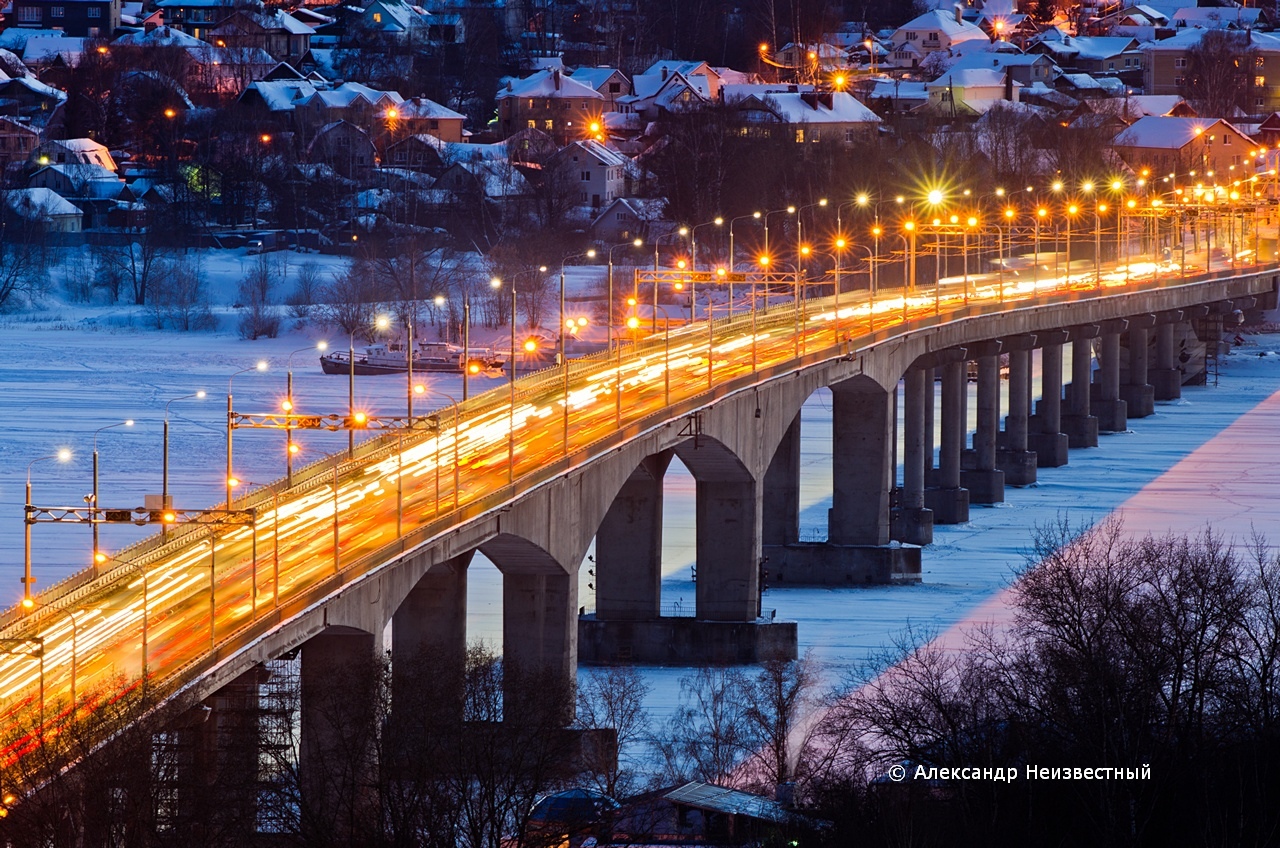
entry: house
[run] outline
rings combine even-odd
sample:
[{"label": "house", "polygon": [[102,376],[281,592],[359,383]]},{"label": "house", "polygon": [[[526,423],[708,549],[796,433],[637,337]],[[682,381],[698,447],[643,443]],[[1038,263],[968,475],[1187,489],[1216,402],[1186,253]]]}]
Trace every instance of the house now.
[{"label": "house", "polygon": [[595,241],[607,244],[617,244],[648,236],[650,222],[662,219],[664,201],[629,197],[620,197],[604,207],[591,223],[589,229],[590,236]]},{"label": "house", "polygon": [[717,69],[704,62],[668,60],[659,60],[646,69],[641,76],[656,77],[663,80],[676,73],[697,84],[697,78],[701,78],[706,82],[698,87],[705,90],[707,97],[714,99],[718,98],[721,85],[726,81],[723,74],[725,69]]},{"label": "house", "polygon": [[463,41],[462,24],[456,15],[451,17],[449,21],[441,21],[421,6],[397,0],[375,0],[359,8],[353,23],[359,29],[380,34],[402,41],[452,43]]},{"label": "house", "polygon": [[1260,6],[1250,7],[1239,6],[1219,7],[1197,7],[1178,8],[1172,16],[1171,23],[1174,28],[1222,29],[1251,30],[1268,28],[1273,24],[1265,9]]},{"label": "house", "polygon": [[18,117],[28,122],[31,126],[42,130],[51,126],[67,98],[66,93],[38,80],[33,76],[13,77],[6,79],[0,73],[0,103],[4,103],[4,111],[11,117]]},{"label": "house", "polygon": [[989,13],[984,12],[975,23],[993,42],[1008,42],[1024,49],[1031,39],[1039,33],[1040,28],[1030,15],[1010,13]]},{"label": "house", "polygon": [[295,64],[301,61],[310,50],[310,41],[313,31],[311,27],[278,9],[271,12],[257,11],[250,8],[240,8],[209,31],[207,38],[216,46],[236,49],[249,48],[261,49],[277,61]]},{"label": "house", "polygon": [[589,85],[575,80],[555,69],[538,72],[524,79],[508,81],[496,97],[498,106],[498,131],[505,138],[522,129],[540,129],[552,135],[561,145],[584,136],[591,123],[598,122],[606,106],[606,98]]},{"label": "house", "polygon": [[374,144],[365,130],[347,121],[337,120],[319,128],[307,149],[307,160],[313,163],[326,165],[341,176],[363,182],[368,180],[377,161]]},{"label": "house", "polygon": [[[1185,95],[1190,82],[1194,54],[1207,30],[1186,27],[1171,38],[1143,45],[1143,88],[1146,95]],[[1223,38],[1236,43],[1240,50],[1249,50],[1253,55],[1253,69],[1241,69],[1248,88],[1246,107],[1254,115],[1280,110],[1280,36],[1274,33],[1232,31],[1221,34]]]},{"label": "house", "polygon": [[949,71],[973,69],[987,69],[1007,72],[1014,82],[1025,87],[1039,83],[1049,86],[1053,84],[1055,66],[1053,60],[1046,55],[984,51],[967,55],[959,59],[950,66]]},{"label": "house", "polygon": [[421,134],[431,135],[445,142],[463,142],[468,134],[463,127],[466,118],[462,114],[424,97],[418,97],[405,100],[393,106],[388,106],[384,112],[384,121],[390,135],[397,139],[408,135]]},{"label": "house", "polygon": [[399,107],[404,98],[398,93],[393,91],[381,91],[359,83],[347,82],[332,88],[316,86],[314,92],[296,104],[294,108],[296,122],[301,132],[339,121],[353,124],[366,130],[371,137],[384,132],[390,110]]},{"label": "house", "polygon": [[91,139],[85,138],[46,141],[33,149],[30,154],[30,164],[41,166],[52,164],[77,164],[96,165],[113,172],[118,170],[109,150],[103,145]]},{"label": "house", "polygon": [[16,21],[19,27],[61,31],[66,36],[84,38],[110,38],[121,24],[121,0],[14,0],[12,17],[6,16],[10,21]]},{"label": "house", "polygon": [[797,143],[835,142],[845,144],[855,143],[866,133],[875,129],[882,121],[877,115],[845,91],[810,91],[773,93],[764,95],[750,95],[736,102],[739,116],[758,133],[770,133],[779,128]]},{"label": "house", "polygon": [[83,212],[82,229],[90,229],[107,226],[107,218],[124,186],[124,182],[112,171],[97,164],[69,163],[48,165],[35,172],[28,180],[26,188],[40,188],[49,189],[64,198],[72,201]]},{"label": "house", "polygon": [[25,222],[43,225],[45,232],[62,233],[81,233],[84,213],[79,208],[49,188],[35,187],[4,192],[5,218],[16,218]]},{"label": "house", "polygon": [[0,173],[6,170],[10,165],[27,162],[31,153],[40,142],[40,133],[23,120],[7,117],[0,117]]},{"label": "house", "polygon": [[[698,74],[687,78],[682,72],[663,70],[657,73],[638,75],[633,79],[633,94],[618,99],[617,108],[624,113],[638,115],[642,122],[657,120],[665,113],[674,112],[708,103],[713,99],[710,82],[706,75]],[[717,92],[724,92],[724,87],[717,87]]]},{"label": "house", "polygon": [[1245,167],[1256,144],[1228,121],[1217,119],[1165,117],[1142,117],[1116,136],[1113,145],[1117,154],[1134,169],[1147,168],[1156,174],[1175,173],[1182,175],[1195,171],[1200,182],[1225,184],[1244,175]]},{"label": "house", "polygon": [[891,44],[895,64],[902,64],[897,55],[900,51],[910,63],[909,67],[915,67],[931,53],[949,51],[959,44],[971,41],[990,42],[990,38],[981,28],[962,19],[959,7],[952,14],[938,10],[932,10],[921,15],[898,28],[892,35]]},{"label": "house", "polygon": [[1057,65],[1065,70],[1089,73],[1130,70],[1136,73],[1141,67],[1141,56],[1137,39],[1125,37],[1079,37],[1067,35],[1057,28],[1050,28],[1040,35],[1028,48],[1028,52],[1045,54],[1051,57]]},{"label": "house", "polygon": [[983,114],[994,104],[1001,101],[1018,102],[1021,84],[1014,82],[1011,71],[994,68],[981,67],[977,68],[954,68],[935,80],[926,84],[927,100],[924,109],[935,114],[952,117]]},{"label": "house", "polygon": [[86,39],[61,35],[55,36],[37,35],[27,39],[21,54],[23,63],[37,73],[44,76],[49,69],[58,68],[64,69],[73,67],[79,63],[85,51]]},{"label": "house", "polygon": [[562,185],[572,185],[578,193],[577,201],[597,211],[603,206],[611,203],[624,192],[627,158],[592,139],[576,141],[560,150],[550,161],[549,165],[560,176]]},{"label": "house", "polygon": [[163,14],[165,24],[194,37],[204,39],[212,28],[232,14],[237,4],[236,0],[157,0],[156,5]]},{"label": "house", "polygon": [[591,87],[603,96],[606,104],[604,112],[611,112],[615,110],[615,104],[618,98],[632,94],[632,85],[626,76],[616,69],[605,67],[580,67],[572,72],[572,78]]},{"label": "house", "polygon": [[472,197],[476,196],[501,203],[517,201],[532,195],[532,189],[523,174],[506,160],[488,159],[479,161],[461,161],[449,166],[440,175],[433,186],[433,190],[446,190],[457,196]]},{"label": "house", "polygon": [[387,145],[382,161],[384,166],[398,169],[431,174],[439,174],[445,166],[438,139],[426,134],[413,134]]}]

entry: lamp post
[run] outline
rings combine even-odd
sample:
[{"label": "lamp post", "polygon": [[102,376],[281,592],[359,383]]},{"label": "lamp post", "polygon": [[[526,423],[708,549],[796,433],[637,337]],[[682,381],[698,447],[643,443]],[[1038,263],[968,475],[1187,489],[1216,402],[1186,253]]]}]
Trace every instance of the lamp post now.
[{"label": "lamp post", "polygon": [[[118,427],[131,427],[135,424],[132,418],[96,429],[93,436],[92,469],[92,488],[90,512],[91,533],[92,537],[92,555],[98,551],[99,530],[98,526],[99,502],[99,457],[97,443],[99,434],[104,431]],[[93,565],[93,574],[97,574],[96,561]]]},{"label": "lamp post", "polygon": [[657,274],[660,268],[659,261],[659,247],[663,239],[674,236],[681,237],[688,235],[688,227],[681,226],[675,233],[669,233],[660,235],[654,239],[654,278],[653,293],[654,311],[653,316],[652,331],[656,334],[657,323],[658,285],[657,278]]},{"label": "lamp post", "polygon": [[[453,396],[434,388],[428,389],[425,385],[419,384],[414,387],[415,393],[422,394],[431,393],[447,399],[452,403],[453,413],[453,508],[457,510],[459,503],[459,403]],[[439,457],[441,432],[438,411],[434,416],[436,420],[435,447],[434,453],[435,495],[435,505],[434,516],[438,516],[440,511]]]},{"label": "lamp post", "polygon": [[716,216],[712,221],[706,222],[692,226],[689,230],[690,234],[691,252],[690,261],[692,270],[696,272],[697,268],[696,234],[697,228],[708,226],[722,226],[724,222],[723,216]]},{"label": "lamp post", "polygon": [[771,215],[783,213],[792,214],[796,213],[796,208],[793,204],[783,209],[771,210],[765,213],[763,217],[764,223],[764,248],[763,255],[769,258],[769,225],[768,220]]},{"label": "lamp post", "polygon": [[31,493],[32,489],[31,478],[32,467],[39,462],[50,460],[56,460],[60,462],[68,462],[73,454],[66,448],[59,450],[56,454],[39,457],[30,461],[27,467],[25,495],[24,524],[24,574],[21,579],[24,588],[21,606],[26,611],[30,611],[34,606],[31,588],[35,580],[31,573],[31,550],[32,504]]},{"label": "lamp post", "polygon": [[1101,292],[1100,254],[1102,215],[1108,211],[1108,206],[1105,202],[1099,201],[1095,206],[1094,210],[1095,250],[1095,288]]},{"label": "lamp post", "polygon": [[1042,221],[1047,217],[1048,213],[1047,209],[1043,206],[1039,206],[1036,210],[1033,220],[1034,224],[1034,250],[1033,273],[1033,289],[1038,289],[1039,256],[1040,252],[1040,226]]},{"label": "lamp post", "polygon": [[1074,203],[1070,203],[1066,208],[1066,282],[1069,287],[1071,280],[1071,230],[1073,218],[1079,211],[1078,205]]},{"label": "lamp post", "polygon": [[[669,316],[664,307],[657,307],[663,313],[664,327],[664,406],[670,406],[670,337]],[[640,325],[637,317],[632,316],[628,321],[628,327],[634,330]]]},{"label": "lamp post", "polygon": [[566,366],[566,383],[567,379],[566,324],[565,298],[566,294],[566,266],[570,260],[581,258],[595,258],[596,252],[593,248],[583,253],[569,255],[562,260],[560,273],[559,310],[559,353],[562,365]]},{"label": "lamp post", "polygon": [[729,269],[730,276],[729,287],[729,307],[728,313],[731,318],[732,316],[733,293],[732,288],[732,275],[736,270],[736,263],[734,241],[734,232],[733,227],[734,223],[740,220],[751,219],[760,220],[763,213],[757,211],[748,215],[738,216],[730,219],[728,228],[729,236]]},{"label": "lamp post", "polygon": [[[192,398],[205,399],[206,393],[203,389],[193,393],[177,397],[166,402],[163,422],[162,455],[162,510],[167,510],[171,508],[168,490],[169,452],[169,408],[172,403]],[[167,524],[163,530],[167,533]]]},{"label": "lamp post", "polygon": [[[291,363],[293,355],[308,351],[317,350],[323,353],[327,348],[327,342],[319,341],[316,345],[296,350],[288,354],[286,366],[287,372],[286,397],[282,405],[283,409],[287,416],[293,414],[295,409],[293,394],[293,383]],[[286,418],[286,486],[292,488],[292,460],[298,449],[292,438],[292,427],[288,425],[290,420]],[[169,505],[166,503],[163,507],[167,509]]]},{"label": "lamp post", "polygon": [[[613,350],[613,340],[612,329],[614,322],[614,264],[613,255],[615,250],[627,247],[641,248],[644,243],[642,239],[638,237],[632,241],[610,246],[607,251],[608,259],[607,289],[606,332],[607,350]],[[514,328],[513,331],[513,345],[512,349],[514,353]]]},{"label": "lamp post", "polygon": [[253,366],[236,371],[228,378],[227,404],[226,453],[226,472],[225,476],[226,496],[226,508],[229,510],[233,508],[233,490],[237,482],[233,473],[233,427],[234,419],[233,406],[232,383],[236,376],[253,371],[266,372],[268,364],[265,360],[261,360]]},{"label": "lamp post", "polygon": [[[354,354],[354,335],[357,328],[352,328],[349,332],[348,415],[348,425],[355,416],[354,403],[354,389],[356,372]],[[348,459],[352,459],[354,455],[354,430],[348,426]],[[375,328],[384,329],[389,325],[389,320],[385,317],[379,317],[375,322]]]}]

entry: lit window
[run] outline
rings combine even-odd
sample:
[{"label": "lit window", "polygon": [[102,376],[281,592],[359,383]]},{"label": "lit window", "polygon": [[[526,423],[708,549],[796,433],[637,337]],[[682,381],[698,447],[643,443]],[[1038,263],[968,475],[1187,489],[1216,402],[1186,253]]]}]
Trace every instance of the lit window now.
[{"label": "lit window", "polygon": [[1254,77],[1254,85],[1258,87],[1264,87],[1266,83],[1265,77],[1261,75]]},{"label": "lit window", "polygon": [[545,129],[548,131],[552,131],[554,128],[554,121],[549,119],[544,121]]},{"label": "lit window", "polygon": [[380,12],[373,12],[373,19],[374,23],[380,24],[382,21],[382,16]]}]

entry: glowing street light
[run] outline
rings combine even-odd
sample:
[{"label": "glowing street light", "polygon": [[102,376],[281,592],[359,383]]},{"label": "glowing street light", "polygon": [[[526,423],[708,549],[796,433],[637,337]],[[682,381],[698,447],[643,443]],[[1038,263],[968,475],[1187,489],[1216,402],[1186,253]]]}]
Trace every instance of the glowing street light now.
[{"label": "glowing street light", "polygon": [[234,421],[232,387],[232,382],[236,376],[250,372],[265,372],[269,366],[266,360],[261,360],[254,365],[234,372],[230,376],[228,380],[227,402],[226,465],[225,481],[226,487],[226,508],[230,511],[233,507],[233,492],[236,482],[233,472],[233,427]]},{"label": "glowing street light", "polygon": [[[172,403],[193,398],[198,399],[204,399],[207,395],[203,389],[196,392],[173,398],[166,402],[163,422],[162,451],[162,480],[161,509],[166,512],[172,508],[168,487],[169,455],[169,408]],[[169,521],[163,521],[163,530],[167,532]],[[98,554],[95,553],[95,561]]]},{"label": "glowing street light", "polygon": [[[135,424],[133,418],[95,429],[93,439],[92,466],[92,492],[89,499],[90,504],[89,515],[91,525],[92,545],[92,551],[96,553],[98,549],[99,530],[97,517],[99,512],[98,482],[99,478],[99,457],[97,443],[98,436],[101,432],[118,427],[131,427]],[[96,564],[93,570],[96,576]]]},{"label": "glowing street light", "polygon": [[31,528],[34,521],[31,494],[32,487],[31,480],[31,470],[34,465],[43,461],[54,460],[64,463],[72,459],[72,452],[68,449],[64,448],[51,455],[39,457],[30,461],[27,467],[25,495],[24,524],[24,574],[21,579],[24,588],[21,606],[23,610],[29,612],[34,606],[31,589],[32,585],[35,581],[31,573]]}]

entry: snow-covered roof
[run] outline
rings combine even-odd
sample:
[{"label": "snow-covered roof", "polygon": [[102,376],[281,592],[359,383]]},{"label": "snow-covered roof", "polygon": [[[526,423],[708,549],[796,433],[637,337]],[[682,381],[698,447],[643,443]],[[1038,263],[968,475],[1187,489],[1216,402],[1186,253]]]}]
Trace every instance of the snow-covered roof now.
[{"label": "snow-covered roof", "polygon": [[[838,91],[819,95],[811,94],[806,96],[814,101],[808,103],[805,95],[799,92],[773,93],[757,99],[786,124],[859,123],[881,123],[881,118],[847,92]],[[830,99],[830,106],[823,100],[827,95]]]},{"label": "snow-covered roof", "polygon": [[1193,27],[1205,29],[1212,29],[1232,27],[1242,29],[1249,28],[1257,25],[1262,11],[1261,8],[1227,7],[1188,7],[1179,9],[1172,15],[1172,22],[1175,27]]},{"label": "snow-covered roof", "polygon": [[579,67],[572,72],[572,78],[596,90],[603,85],[612,77],[621,73],[616,69],[607,67]]},{"label": "snow-covered roof", "polygon": [[346,109],[361,100],[373,106],[384,106],[397,105],[403,102],[403,97],[396,91],[380,91],[360,83],[348,82],[331,90],[317,89],[304,101],[307,105],[318,101],[323,107],[333,109]]},{"label": "snow-covered roof", "polygon": [[9,84],[21,86],[36,94],[61,101],[67,100],[67,93],[40,81],[33,77],[17,77],[9,80]]},{"label": "snow-covered roof", "polygon": [[0,48],[20,53],[24,48],[29,39],[41,37],[65,37],[65,32],[58,30],[28,29],[20,27],[10,27],[0,31]]},{"label": "snow-covered roof", "polygon": [[874,81],[870,98],[877,99],[910,100],[923,100],[927,98],[927,84],[923,82],[881,78]]},{"label": "snow-covered roof", "polygon": [[[953,68],[926,86],[930,89],[952,87],[969,88],[992,87],[1003,87],[1005,80],[1005,72],[999,69],[984,67],[968,67],[964,68]],[[1021,87],[1020,83],[1014,82],[1015,86]]]},{"label": "snow-covered roof", "polygon": [[1051,62],[1051,59],[1043,54],[1009,53],[994,51],[980,51],[982,52],[969,53],[952,63],[951,71],[970,68],[978,68],[1001,69],[1011,67],[1029,67],[1038,63]]},{"label": "snow-covered roof", "polygon": [[496,99],[528,97],[547,98],[582,98],[603,100],[605,98],[591,86],[555,70],[543,70],[523,79],[508,81],[506,86],[498,92]]},{"label": "snow-covered roof", "polygon": [[24,188],[5,192],[5,204],[11,211],[27,220],[35,220],[57,216],[82,215],[82,210],[56,193],[51,189],[43,187]]},{"label": "snow-covered roof", "polygon": [[166,25],[147,31],[132,32],[121,36],[113,42],[113,46],[127,46],[150,47],[169,46],[202,48],[209,46],[206,42]]},{"label": "snow-covered roof", "polygon": [[249,84],[241,95],[241,100],[251,91],[256,92],[263,100],[270,112],[286,112],[294,110],[297,106],[308,101],[318,91],[311,82],[304,80],[274,80],[272,81],[258,81]]},{"label": "snow-covered roof", "polygon": [[580,151],[584,154],[594,158],[603,165],[607,167],[623,167],[628,163],[628,158],[593,139],[577,141],[567,146],[560,151],[559,156],[571,158],[575,151]]},{"label": "snow-covered roof", "polygon": [[623,207],[640,221],[656,221],[661,219],[666,201],[662,199],[633,198],[619,198],[607,205],[591,223],[592,228],[607,220],[612,220],[618,206]]},{"label": "snow-covered roof", "polygon": [[1122,36],[1078,37],[1063,34],[1060,30],[1051,27],[1034,42],[1051,55],[1062,57],[1074,57],[1095,61],[1099,61],[1122,53],[1138,46],[1136,39]]},{"label": "snow-covered roof", "polygon": [[1176,108],[1186,103],[1185,99],[1178,95],[1136,95],[1125,98],[1123,102],[1123,110],[1134,116],[1167,116]]},{"label": "snow-covered roof", "polygon": [[250,20],[265,30],[283,30],[290,34],[311,35],[315,32],[311,27],[294,17],[278,9],[268,12],[246,8],[240,9],[236,13],[213,29],[214,34],[240,30],[241,26],[238,21],[245,19]]},{"label": "snow-covered roof", "polygon": [[953,42],[979,39],[990,41],[989,36],[975,25],[963,20],[957,21],[954,14],[938,10],[931,10],[915,18],[898,28],[897,32],[902,33],[913,31],[918,32],[923,31],[938,32],[945,35]]},{"label": "snow-covered roof", "polygon": [[41,150],[50,150],[61,148],[69,158],[69,162],[101,166],[112,171],[116,171],[116,165],[107,147],[94,140],[86,138],[76,138],[51,141],[42,146]]},{"label": "snow-covered roof", "polygon": [[84,51],[86,38],[70,37],[63,35],[56,36],[40,36],[27,38],[22,54],[24,63],[40,63],[50,61],[59,56],[69,63],[75,64]]},{"label": "snow-covered roof", "polygon": [[1116,136],[1115,142],[1117,146],[1177,150],[1196,140],[1219,124],[1230,127],[1232,131],[1239,132],[1227,122],[1208,118],[1191,118],[1146,116],[1139,119]]},{"label": "snow-covered roof", "polygon": [[465,116],[449,108],[424,97],[418,97],[405,100],[395,107],[401,118],[460,120],[464,120]]},{"label": "snow-covered roof", "polygon": [[688,77],[692,75],[704,75],[708,72],[713,72],[708,64],[702,61],[670,60],[658,60],[645,70],[644,74],[655,74],[661,76],[664,70],[669,74],[678,73]]},{"label": "snow-covered roof", "polygon": [[532,194],[531,186],[520,171],[507,163],[490,160],[480,161],[463,161],[455,163],[453,167],[461,168],[475,177],[485,197],[511,197]]},{"label": "snow-covered roof", "polygon": [[807,92],[815,90],[815,86],[810,84],[764,83],[756,84],[731,84],[722,86],[721,93],[722,99],[727,103],[732,103],[753,95],[762,96],[770,94],[781,93]]}]

